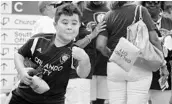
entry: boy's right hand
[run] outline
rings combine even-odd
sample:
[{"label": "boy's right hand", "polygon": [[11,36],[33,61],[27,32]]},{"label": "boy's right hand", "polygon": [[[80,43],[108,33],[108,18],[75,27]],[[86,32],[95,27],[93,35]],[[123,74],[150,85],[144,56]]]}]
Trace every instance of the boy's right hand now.
[{"label": "boy's right hand", "polygon": [[33,68],[26,68],[22,69],[25,70],[21,73],[20,74],[21,82],[22,82],[27,85],[30,85],[32,82],[32,77],[28,75],[30,74],[26,73],[30,70],[33,70]]}]

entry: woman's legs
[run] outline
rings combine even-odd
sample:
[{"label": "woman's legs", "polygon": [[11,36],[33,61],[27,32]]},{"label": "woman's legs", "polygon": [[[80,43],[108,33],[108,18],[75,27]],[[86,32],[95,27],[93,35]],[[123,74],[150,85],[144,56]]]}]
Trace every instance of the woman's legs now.
[{"label": "woman's legs", "polygon": [[126,92],[127,89],[127,85],[126,87],[127,83],[126,81],[114,82],[110,80],[108,80],[108,84],[109,96],[109,103],[112,104],[126,104],[127,100],[127,90]]},{"label": "woman's legs", "polygon": [[148,76],[141,79],[136,80],[138,81],[129,81],[127,84],[127,104],[147,104],[148,98],[149,97],[148,92],[150,87],[152,76]]},{"label": "woman's legs", "polygon": [[152,72],[148,70],[143,69],[135,67],[134,67],[128,72],[126,72],[116,64],[112,62],[109,62],[107,68],[107,72],[108,78],[107,76],[108,82],[109,98],[110,104],[146,104],[148,99],[148,92],[151,84],[152,78]]},{"label": "woman's legs", "polygon": [[123,69],[113,62],[108,62],[107,67],[107,81],[109,96],[109,103],[112,104],[126,104],[127,100],[127,83],[126,79],[127,75],[127,71],[126,73]]}]

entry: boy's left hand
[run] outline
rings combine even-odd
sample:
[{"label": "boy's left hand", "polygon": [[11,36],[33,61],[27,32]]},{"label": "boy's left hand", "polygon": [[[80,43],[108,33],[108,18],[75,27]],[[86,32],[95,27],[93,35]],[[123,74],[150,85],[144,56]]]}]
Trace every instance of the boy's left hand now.
[{"label": "boy's left hand", "polygon": [[72,57],[78,60],[79,61],[87,59],[88,56],[86,52],[82,49],[78,47],[75,47],[75,45],[72,49]]}]

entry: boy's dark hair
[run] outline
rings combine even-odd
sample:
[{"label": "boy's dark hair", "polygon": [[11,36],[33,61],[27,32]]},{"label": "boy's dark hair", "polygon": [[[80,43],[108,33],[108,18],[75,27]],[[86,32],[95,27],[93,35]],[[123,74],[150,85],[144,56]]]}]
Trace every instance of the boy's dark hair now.
[{"label": "boy's dark hair", "polygon": [[55,22],[57,22],[62,14],[69,16],[72,16],[74,14],[78,14],[80,22],[81,20],[81,18],[82,14],[79,8],[75,5],[71,3],[67,3],[62,5],[56,10],[55,17]]}]

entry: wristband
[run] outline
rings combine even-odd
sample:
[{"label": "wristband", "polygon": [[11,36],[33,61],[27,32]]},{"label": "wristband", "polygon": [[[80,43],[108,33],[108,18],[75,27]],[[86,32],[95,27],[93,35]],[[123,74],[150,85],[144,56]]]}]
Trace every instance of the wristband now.
[{"label": "wristband", "polygon": [[89,35],[84,36],[88,39],[89,43],[91,42],[91,39]]}]

